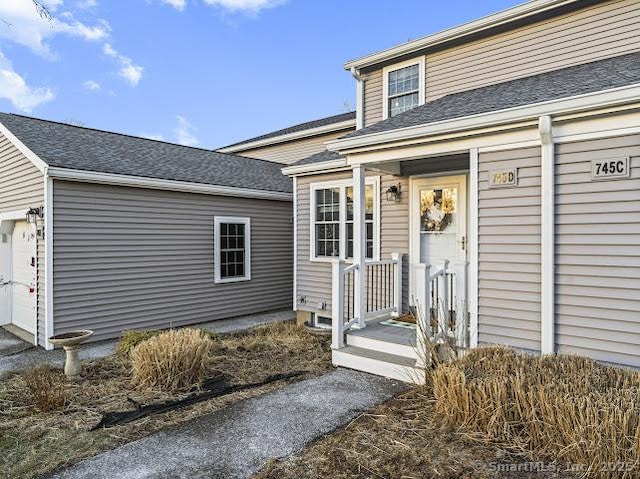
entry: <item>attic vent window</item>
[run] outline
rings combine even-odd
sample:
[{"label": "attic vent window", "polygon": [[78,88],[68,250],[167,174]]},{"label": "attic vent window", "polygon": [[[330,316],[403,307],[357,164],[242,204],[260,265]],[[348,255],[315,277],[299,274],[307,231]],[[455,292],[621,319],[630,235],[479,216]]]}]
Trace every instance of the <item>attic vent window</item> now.
[{"label": "attic vent window", "polygon": [[389,118],[414,108],[424,103],[424,64],[422,60],[414,61],[406,64],[395,65],[385,68],[384,73],[385,118]]}]

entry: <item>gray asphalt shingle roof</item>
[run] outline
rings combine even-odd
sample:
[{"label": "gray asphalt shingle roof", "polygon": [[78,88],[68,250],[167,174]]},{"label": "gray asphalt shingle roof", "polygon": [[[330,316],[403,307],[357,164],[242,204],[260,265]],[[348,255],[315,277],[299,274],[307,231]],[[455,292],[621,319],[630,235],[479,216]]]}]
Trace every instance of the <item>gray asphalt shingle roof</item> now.
[{"label": "gray asphalt shingle roof", "polygon": [[458,118],[584,94],[640,83],[640,52],[639,52],[565,68],[549,72],[458,93],[451,94],[427,103],[416,108],[341,137],[349,138]]},{"label": "gray asphalt shingle roof", "polygon": [[292,192],[292,181],[281,174],[282,165],[274,162],[250,158],[126,135],[80,127],[13,114],[0,113],[0,122],[40,158],[50,166],[70,169],[162,179],[288,193]]},{"label": "gray asphalt shingle roof", "polygon": [[355,120],[356,114],[355,112],[348,112],[346,113],[340,114],[295,125],[259,136],[244,140],[240,142],[225,146],[219,149],[235,147],[254,142],[306,130],[328,125],[339,123],[350,120]]}]

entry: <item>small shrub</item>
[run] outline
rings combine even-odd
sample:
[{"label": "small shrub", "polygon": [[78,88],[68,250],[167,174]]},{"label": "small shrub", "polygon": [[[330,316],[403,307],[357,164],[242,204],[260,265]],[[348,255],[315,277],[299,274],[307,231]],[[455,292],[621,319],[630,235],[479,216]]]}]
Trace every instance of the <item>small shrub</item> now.
[{"label": "small shrub", "polygon": [[158,389],[170,391],[184,389],[199,384],[204,378],[209,368],[209,356],[213,343],[209,336],[197,329],[182,329],[178,330],[170,330],[154,336],[142,342],[131,351],[132,369],[134,385],[140,389]]},{"label": "small shrub", "polygon": [[65,385],[65,378],[62,372],[53,369],[47,365],[40,365],[29,370],[22,374],[22,379],[25,385],[27,393],[27,400],[41,411],[46,412],[62,410],[67,400],[67,395]]},{"label": "small shrub", "polygon": [[160,330],[145,330],[139,331],[129,330],[122,333],[120,340],[116,349],[116,354],[127,355],[138,345],[142,342],[155,336],[163,332]]}]

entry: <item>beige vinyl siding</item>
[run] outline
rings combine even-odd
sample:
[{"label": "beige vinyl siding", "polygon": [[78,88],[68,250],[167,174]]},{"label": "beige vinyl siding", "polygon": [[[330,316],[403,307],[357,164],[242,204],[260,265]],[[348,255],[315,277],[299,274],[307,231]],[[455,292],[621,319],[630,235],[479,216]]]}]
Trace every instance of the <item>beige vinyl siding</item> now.
[{"label": "beige vinyl siding", "polygon": [[0,134],[0,212],[14,211],[43,205],[44,197],[44,176],[29,159],[25,156],[4,136]]},{"label": "beige vinyl siding", "polygon": [[528,26],[432,54],[427,56],[427,78],[426,97],[429,101],[444,95],[545,72],[640,50],[640,3],[636,0],[605,1],[587,8]]},{"label": "beige vinyl siding", "polygon": [[[541,225],[540,168],[541,164],[540,147],[479,154],[478,210],[479,288],[479,343],[500,343],[535,351],[540,351],[540,335]],[[490,188],[488,183],[489,171],[503,168],[518,168],[518,188]]]},{"label": "beige vinyl siding", "polygon": [[[640,367],[640,134],[631,136],[558,145],[556,152],[556,342],[558,351],[582,354],[600,360]],[[591,182],[591,160],[621,157],[631,155],[631,177],[626,179]]]},{"label": "beige vinyl siding", "polygon": [[[297,286],[296,290],[298,305],[298,309],[315,312],[323,316],[331,317],[331,262],[311,261],[310,257],[311,247],[311,206],[310,187],[312,183],[343,179],[352,177],[351,172],[339,172],[327,174],[308,176],[301,176],[297,178],[297,259]],[[299,300],[302,295],[306,299],[302,305]],[[320,303],[326,303],[326,309],[320,308]]]},{"label": "beige vinyl siding", "polygon": [[[298,224],[297,236],[298,240],[297,257],[297,297],[305,296],[306,304],[298,304],[298,309],[312,311],[327,316],[331,316],[331,262],[311,261],[310,256],[311,249],[310,238],[311,234],[310,187],[312,183],[343,179],[352,177],[351,171],[311,176],[302,176],[297,178],[297,212]],[[408,268],[407,259],[409,239],[408,214],[408,179],[395,177],[383,174],[380,178],[380,251],[381,259],[389,259],[392,252],[399,252],[404,254],[404,276],[403,280],[404,302],[406,307],[408,286]],[[385,198],[385,191],[390,185],[402,184],[404,195],[400,202],[388,202]],[[322,310],[318,306],[322,302],[326,303],[326,309]],[[374,173],[368,173],[367,176],[374,176]]]},{"label": "beige vinyl siding", "polygon": [[364,108],[363,122],[365,127],[381,121],[383,116],[383,83],[382,70],[378,70],[366,75],[364,85],[364,100],[363,104]]},{"label": "beige vinyl siding", "polygon": [[[445,95],[482,87],[628,53],[640,51],[640,0],[613,0],[602,2],[580,10],[489,37],[428,54],[426,58],[425,91],[426,101],[432,101]],[[365,127],[382,120],[382,68],[366,75],[370,79],[365,86]]]},{"label": "beige vinyl siding", "polygon": [[[53,302],[56,333],[83,327],[95,330],[94,340],[116,337],[123,329],[165,328],[291,307],[292,275],[292,202],[227,197],[69,182],[56,181],[54,203],[54,263],[55,277]],[[251,281],[214,285],[213,242],[213,225],[215,215],[251,217]]]},{"label": "beige vinyl siding", "polygon": [[324,135],[320,135],[309,138],[304,138],[259,148],[237,151],[236,154],[253,158],[258,158],[288,165],[315,154],[326,150],[324,143],[330,140],[338,138],[347,134],[352,131],[355,131],[355,127]]},{"label": "beige vinyl siding", "polygon": [[[44,176],[31,161],[12,144],[4,135],[0,134],[0,212],[23,210],[33,207],[44,206]],[[44,345],[45,307],[44,269],[45,265],[44,252],[44,239],[37,238],[37,299],[36,303],[37,313],[36,325],[39,343]]]}]

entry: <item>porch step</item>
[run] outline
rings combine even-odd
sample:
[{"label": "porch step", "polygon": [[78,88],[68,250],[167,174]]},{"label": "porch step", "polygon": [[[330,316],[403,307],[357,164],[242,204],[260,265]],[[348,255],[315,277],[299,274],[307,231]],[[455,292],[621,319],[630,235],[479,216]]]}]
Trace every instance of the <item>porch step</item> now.
[{"label": "porch step", "polygon": [[418,357],[416,347],[407,341],[398,342],[369,336],[365,334],[351,334],[347,333],[347,344],[352,346],[381,352],[404,357],[411,358],[414,362]]},{"label": "porch step", "polygon": [[416,384],[424,384],[424,372],[415,366],[416,359],[350,345],[341,349],[332,351],[332,360],[334,365],[357,370],[380,376],[394,379]]}]

